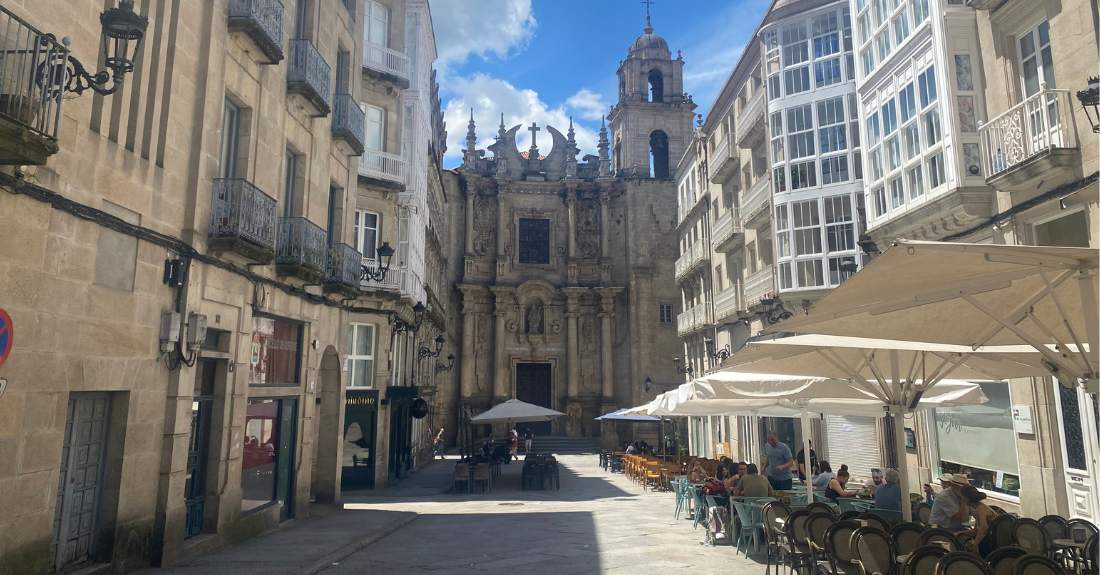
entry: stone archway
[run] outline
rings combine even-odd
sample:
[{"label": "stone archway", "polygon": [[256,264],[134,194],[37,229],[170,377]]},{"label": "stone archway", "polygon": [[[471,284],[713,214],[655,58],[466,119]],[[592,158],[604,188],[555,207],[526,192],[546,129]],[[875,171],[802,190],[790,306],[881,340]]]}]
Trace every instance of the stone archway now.
[{"label": "stone archway", "polygon": [[315,419],[317,431],[316,446],[316,460],[312,482],[316,501],[322,503],[335,503],[340,501],[341,479],[342,434],[344,415],[344,383],[342,379],[341,362],[336,348],[330,345],[323,352],[318,373],[320,384],[317,394],[320,401],[315,412]]}]

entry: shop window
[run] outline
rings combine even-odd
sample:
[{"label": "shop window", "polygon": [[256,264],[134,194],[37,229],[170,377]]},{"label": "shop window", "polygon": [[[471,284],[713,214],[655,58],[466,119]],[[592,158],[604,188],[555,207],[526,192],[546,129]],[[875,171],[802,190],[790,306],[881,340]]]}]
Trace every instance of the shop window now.
[{"label": "shop window", "polygon": [[989,401],[982,405],[939,408],[933,409],[933,419],[940,462],[941,473],[965,473],[974,486],[984,490],[1018,497],[1020,486],[1015,434],[1013,425],[1009,384],[1000,382],[979,383]]},{"label": "shop window", "polygon": [[297,399],[255,399],[248,402],[246,409],[244,446],[243,450],[241,482],[242,490],[242,511],[246,512],[261,508],[275,502],[282,504],[280,519],[285,520],[293,516],[293,478],[297,407]]},{"label": "shop window", "polygon": [[1047,222],[1035,225],[1035,245],[1073,247],[1089,247],[1089,230],[1085,211],[1081,210]]},{"label": "shop window", "polygon": [[249,385],[298,385],[300,381],[300,367],[302,332],[301,324],[273,318],[253,316],[253,332],[249,378]]}]

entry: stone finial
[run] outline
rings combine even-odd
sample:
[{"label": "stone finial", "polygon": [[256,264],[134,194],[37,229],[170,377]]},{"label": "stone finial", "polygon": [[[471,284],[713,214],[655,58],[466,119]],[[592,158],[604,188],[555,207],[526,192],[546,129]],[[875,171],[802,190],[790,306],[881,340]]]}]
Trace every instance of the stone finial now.
[{"label": "stone finial", "polygon": [[578,152],[575,137],[575,133],[572,118],[570,115],[570,120],[565,149],[565,153],[566,157],[564,165],[565,173],[565,179],[578,179],[577,172],[578,166],[576,157]]},{"label": "stone finial", "polygon": [[599,162],[597,179],[605,179],[613,177],[610,170],[611,163],[609,153],[610,144],[608,138],[605,120],[601,118],[601,126],[598,146],[599,156]]},{"label": "stone finial", "polygon": [[505,139],[507,133],[505,128],[504,117],[504,113],[501,113],[501,121],[498,129],[497,140],[501,140]]},{"label": "stone finial", "polygon": [[466,147],[463,151],[464,167],[468,169],[472,169],[476,168],[477,160],[479,156],[476,146],[476,135],[475,122],[473,112],[473,108],[471,108],[471,114],[468,126],[468,130],[466,138]]},{"label": "stone finial", "polygon": [[654,30],[651,24],[651,19],[649,14],[647,14],[647,23],[645,28],[644,29],[645,34],[652,34]]}]

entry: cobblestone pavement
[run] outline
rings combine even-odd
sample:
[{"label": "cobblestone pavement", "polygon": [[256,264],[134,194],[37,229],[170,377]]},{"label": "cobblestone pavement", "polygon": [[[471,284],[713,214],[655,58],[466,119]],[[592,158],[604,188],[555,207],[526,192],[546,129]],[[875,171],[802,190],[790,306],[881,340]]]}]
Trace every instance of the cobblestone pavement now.
[{"label": "cobblestone pavement", "polygon": [[[762,575],[765,570],[762,551],[747,559],[729,546],[703,547],[704,527],[694,530],[685,512],[679,520],[673,519],[674,494],[646,492],[619,474],[610,474],[597,467],[597,456],[565,456],[557,458],[562,465],[560,491],[521,491],[519,462],[503,466],[491,493],[388,496],[386,491],[366,495],[344,495],[346,510],[417,514],[416,520],[323,570],[323,575],[430,573],[462,574],[507,573],[539,574],[630,573],[657,574],[715,572]],[[454,460],[437,462],[419,473],[417,492],[445,490],[451,481]]]}]

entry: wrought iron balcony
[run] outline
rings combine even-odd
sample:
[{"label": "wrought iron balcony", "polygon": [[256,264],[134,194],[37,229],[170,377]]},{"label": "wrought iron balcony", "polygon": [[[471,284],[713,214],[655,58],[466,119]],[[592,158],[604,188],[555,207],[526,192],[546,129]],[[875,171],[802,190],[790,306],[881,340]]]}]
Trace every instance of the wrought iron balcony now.
[{"label": "wrought iron balcony", "polygon": [[733,241],[739,236],[744,234],[744,229],[739,208],[734,206],[724,212],[719,218],[715,224],[713,230],[713,246],[716,251],[726,252],[733,248],[737,243]]},{"label": "wrought iron balcony", "polygon": [[312,104],[316,111],[315,117],[327,116],[331,110],[331,69],[310,41],[303,39],[295,39],[290,41],[288,80],[288,92],[302,95],[308,101]]},{"label": "wrought iron balcony", "polygon": [[333,139],[343,141],[350,147],[353,153],[347,155],[362,155],[365,150],[365,115],[362,109],[353,97],[348,94],[336,94],[334,100],[334,112],[332,126]]},{"label": "wrought iron balcony", "polygon": [[737,319],[740,313],[746,310],[745,300],[742,294],[742,284],[733,284],[720,292],[715,296],[714,303],[714,313],[715,321],[719,322],[727,318],[732,318]]},{"label": "wrought iron balcony", "polygon": [[326,231],[306,218],[279,218],[279,231],[276,258],[277,273],[282,276],[294,276],[302,279],[311,284],[318,284],[324,278],[328,262],[328,251]]},{"label": "wrought iron balcony", "polygon": [[756,137],[763,135],[765,124],[764,119],[765,111],[764,95],[766,91],[762,85],[748,100],[744,108],[736,115],[736,142],[739,147],[746,148],[755,141]]},{"label": "wrought iron balcony", "polygon": [[406,54],[372,42],[365,42],[363,53],[363,67],[367,73],[393,82],[403,88],[408,88],[410,84],[409,65],[409,60]]},{"label": "wrought iron balcony", "polygon": [[[396,266],[391,266],[382,281],[375,281],[362,274],[360,285],[361,291],[382,291],[399,292],[402,276],[403,268]],[[381,263],[375,259],[362,258],[361,266],[371,273],[378,274]]]},{"label": "wrought iron balcony", "polygon": [[746,278],[744,290],[744,306],[751,307],[759,304],[761,299],[765,296],[775,294],[775,288],[774,271],[772,265],[767,265]]},{"label": "wrought iron balcony", "polygon": [[277,64],[284,58],[283,43],[283,28],[284,6],[279,0],[231,0],[229,11],[228,28],[230,32],[242,32],[268,60],[262,64]]},{"label": "wrought iron balcony", "polygon": [[982,161],[987,181],[991,184],[1020,184],[1037,176],[1046,177],[1047,170],[1080,164],[1077,135],[1073,114],[1073,101],[1068,90],[1040,90],[1039,92],[979,127],[982,150]]},{"label": "wrought iron balcony", "polygon": [[269,196],[244,179],[214,179],[213,184],[209,250],[213,252],[234,252],[255,263],[270,264],[275,254],[276,226],[276,200]]},{"label": "wrought iron balcony", "polygon": [[327,261],[327,273],[324,290],[328,292],[339,292],[350,297],[356,297],[359,292],[362,275],[362,254],[347,244],[337,244],[329,247]]},{"label": "wrought iron balcony", "polygon": [[49,157],[59,150],[57,139],[61,114],[63,88],[68,82],[69,77],[66,65],[69,54],[68,49],[48,34],[44,34],[4,8],[0,6],[0,165],[44,165]]},{"label": "wrought iron balcony", "polygon": [[378,150],[366,149],[360,157],[358,171],[360,177],[393,187],[404,187],[406,182],[406,161],[402,156],[388,153]]}]

